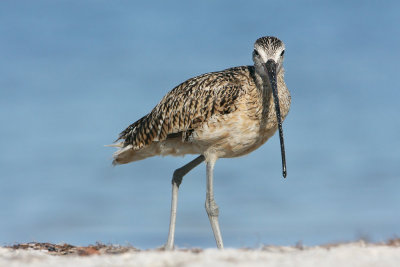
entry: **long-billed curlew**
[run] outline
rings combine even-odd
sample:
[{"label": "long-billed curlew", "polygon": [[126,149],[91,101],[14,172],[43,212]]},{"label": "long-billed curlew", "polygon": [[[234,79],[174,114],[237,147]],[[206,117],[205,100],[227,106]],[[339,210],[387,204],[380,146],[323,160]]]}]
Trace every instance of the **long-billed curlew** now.
[{"label": "long-billed curlew", "polygon": [[123,140],[114,145],[120,148],[115,152],[113,164],[123,164],[157,155],[170,155],[201,154],[197,158],[180,168],[174,171],[172,181],[172,196],[170,222],[168,238],[165,248],[169,250],[173,249],[178,195],[178,189],[184,175],[204,161],[206,162],[207,189],[205,206],[218,248],[224,248],[218,221],[219,209],[214,199],[213,186],[213,171],[215,163],[218,158],[225,158],[236,157],[248,154],[262,145],[279,129],[281,148],[283,174],[286,178],[286,168],[282,127],[282,122],[288,113],[291,101],[290,94],[284,81],[284,72],[283,63],[285,47],[282,41],[275,37],[263,37],[256,40],[252,56],[255,66],[242,66],[231,68],[221,71],[208,73],[192,78],[182,83],[169,92],[151,112],[132,124],[121,133],[116,141]]}]

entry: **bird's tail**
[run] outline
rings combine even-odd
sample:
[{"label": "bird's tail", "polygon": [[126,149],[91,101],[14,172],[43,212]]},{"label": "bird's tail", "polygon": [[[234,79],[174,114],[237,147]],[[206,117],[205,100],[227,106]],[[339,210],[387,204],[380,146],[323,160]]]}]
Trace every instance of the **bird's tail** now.
[{"label": "bird's tail", "polygon": [[156,145],[152,144],[148,146],[138,150],[134,149],[133,145],[130,144],[126,146],[124,146],[124,141],[115,144],[107,145],[105,146],[109,147],[117,147],[118,149],[117,151],[113,153],[113,160],[112,164],[115,166],[116,165],[124,164],[135,161],[141,160],[155,155],[156,153]]}]

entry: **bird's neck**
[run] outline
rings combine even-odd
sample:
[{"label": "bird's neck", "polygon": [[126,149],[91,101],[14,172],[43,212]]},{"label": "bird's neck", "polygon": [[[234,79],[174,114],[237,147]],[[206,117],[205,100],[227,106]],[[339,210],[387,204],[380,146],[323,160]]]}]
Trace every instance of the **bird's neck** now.
[{"label": "bird's neck", "polygon": [[[268,80],[267,75],[263,76],[259,75],[255,70],[255,74],[254,72],[256,86],[260,93],[261,93],[265,96],[268,96],[272,94],[272,89]],[[284,78],[283,80],[284,74],[284,68],[282,67],[277,74],[277,78],[278,92],[280,88],[279,88],[284,82]]]},{"label": "bird's neck", "polygon": [[[262,96],[262,101],[263,105],[262,116],[264,119],[267,114],[271,114],[271,115],[275,114],[274,103],[272,89],[266,76],[262,76],[255,72],[255,80],[256,86],[260,96]],[[290,104],[290,95],[287,89],[286,85],[284,81],[284,71],[283,66],[277,74],[277,84],[278,96],[281,108],[281,114],[284,118],[288,112]]]},{"label": "bird's neck", "polygon": [[269,83],[267,76],[265,75],[262,76],[255,72],[255,80],[256,86],[261,96],[262,94],[263,98],[263,103],[268,103],[270,98],[272,94],[272,89]]}]

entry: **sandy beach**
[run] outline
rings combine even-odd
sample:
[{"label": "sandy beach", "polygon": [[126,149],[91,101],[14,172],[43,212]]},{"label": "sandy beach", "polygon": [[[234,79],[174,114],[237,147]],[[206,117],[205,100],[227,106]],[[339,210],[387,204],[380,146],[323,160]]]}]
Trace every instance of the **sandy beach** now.
[{"label": "sandy beach", "polygon": [[100,244],[86,247],[77,247],[65,244],[55,245],[47,243],[32,243],[15,245],[11,247],[0,247],[0,266],[133,266],[194,266],[300,266],[310,267],[315,266],[341,266],[366,267],[373,266],[396,267],[400,265],[400,239],[394,239],[384,243],[369,243],[361,241],[351,243],[335,244],[311,247],[304,247],[300,245],[295,247],[273,246],[265,246],[258,249],[226,249],[222,251],[215,249],[178,249],[174,251],[165,251],[161,249],[149,250],[139,250],[133,247],[126,247],[114,245],[104,245]]}]

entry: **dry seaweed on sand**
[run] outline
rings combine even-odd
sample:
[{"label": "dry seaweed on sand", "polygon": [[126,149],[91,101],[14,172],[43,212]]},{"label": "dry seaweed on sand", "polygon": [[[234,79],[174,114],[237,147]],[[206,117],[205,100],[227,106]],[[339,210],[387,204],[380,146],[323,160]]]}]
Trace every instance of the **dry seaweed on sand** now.
[{"label": "dry seaweed on sand", "polygon": [[38,242],[30,242],[28,243],[16,244],[8,247],[16,250],[21,249],[25,249],[39,250],[48,252],[53,255],[73,255],[86,256],[100,254],[119,254],[127,252],[139,251],[140,250],[130,246],[110,245],[106,245],[98,242],[94,245],[84,246],[76,246],[64,243],[62,244],[42,243]]}]

